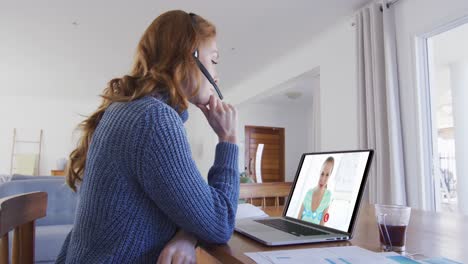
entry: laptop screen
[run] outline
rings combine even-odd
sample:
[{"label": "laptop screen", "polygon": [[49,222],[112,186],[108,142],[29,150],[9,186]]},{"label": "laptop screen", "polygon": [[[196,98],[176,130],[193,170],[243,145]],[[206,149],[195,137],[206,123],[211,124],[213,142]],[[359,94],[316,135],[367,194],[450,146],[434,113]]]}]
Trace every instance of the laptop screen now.
[{"label": "laptop screen", "polygon": [[336,229],[341,231],[350,233],[351,222],[354,221],[353,216],[353,212],[358,209],[359,203],[355,205],[362,195],[367,177],[368,164],[372,156],[370,150],[361,151],[303,154],[293,188],[292,195],[286,211],[286,216]]}]

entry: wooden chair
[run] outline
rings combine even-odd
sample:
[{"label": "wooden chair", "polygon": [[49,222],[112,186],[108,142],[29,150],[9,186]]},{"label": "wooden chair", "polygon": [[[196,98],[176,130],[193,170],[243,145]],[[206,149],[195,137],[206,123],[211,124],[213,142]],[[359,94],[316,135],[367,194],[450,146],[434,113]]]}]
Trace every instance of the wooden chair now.
[{"label": "wooden chair", "polygon": [[290,182],[271,182],[267,183],[248,183],[240,184],[240,190],[239,199],[246,199],[246,201],[250,200],[251,204],[254,198],[262,198],[262,202],[261,205],[263,209],[266,205],[266,199],[271,197],[275,197],[275,207],[279,207],[279,198],[288,196],[291,189],[292,183]]},{"label": "wooden chair", "polygon": [[47,202],[47,192],[32,192],[23,194],[10,196],[0,199],[0,235],[1,239],[0,244],[0,264],[9,264],[9,241],[8,233],[14,229],[12,257],[12,264],[16,264],[18,263],[25,264],[34,263],[35,227],[35,220],[46,216]]}]

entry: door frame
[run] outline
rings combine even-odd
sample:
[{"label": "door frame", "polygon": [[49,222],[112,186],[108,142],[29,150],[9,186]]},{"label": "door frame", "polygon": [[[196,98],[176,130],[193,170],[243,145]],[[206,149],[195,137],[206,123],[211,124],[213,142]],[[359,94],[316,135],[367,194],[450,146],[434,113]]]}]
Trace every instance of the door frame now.
[{"label": "door frame", "polygon": [[258,128],[278,130],[280,131],[280,137],[282,140],[282,145],[280,161],[280,181],[283,182],[285,181],[285,128],[275,127],[265,126],[261,126],[245,125],[244,130],[245,139],[244,142],[244,163],[250,165],[249,155],[250,151],[250,134],[247,133],[247,129],[250,128]]},{"label": "door frame", "polygon": [[432,94],[434,94],[434,81],[431,76],[432,58],[429,53],[429,39],[437,35],[453,29],[457,27],[468,23],[468,15],[447,23],[440,25],[425,33],[416,36],[414,41],[415,45],[416,86],[417,90],[417,94],[420,99],[418,106],[421,130],[418,133],[421,140],[421,146],[419,147],[421,168],[420,182],[422,187],[422,202],[423,208],[432,208],[437,211],[441,211],[441,194],[439,185],[440,173],[435,173],[440,171],[440,166],[438,157],[437,140],[437,133],[436,128],[433,122],[435,115],[433,109],[434,103]]}]

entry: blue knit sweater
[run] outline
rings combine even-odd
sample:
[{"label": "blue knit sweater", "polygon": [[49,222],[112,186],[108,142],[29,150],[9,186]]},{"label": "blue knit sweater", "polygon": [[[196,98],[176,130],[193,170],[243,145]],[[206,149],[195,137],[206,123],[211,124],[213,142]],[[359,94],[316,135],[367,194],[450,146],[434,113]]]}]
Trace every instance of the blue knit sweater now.
[{"label": "blue knit sweater", "polygon": [[150,96],[127,103],[112,103],[105,112],[94,133],[87,157],[84,178],[79,190],[80,197],[73,229],[67,237],[56,263],[155,263],[161,251],[179,228],[193,234],[200,240],[210,243],[226,243],[232,234],[235,221],[239,191],[238,156],[238,147],[234,144],[225,142],[217,143],[214,164],[208,172],[208,185],[203,179],[193,159],[183,124],[188,118],[187,111],[179,114],[162,100]]}]

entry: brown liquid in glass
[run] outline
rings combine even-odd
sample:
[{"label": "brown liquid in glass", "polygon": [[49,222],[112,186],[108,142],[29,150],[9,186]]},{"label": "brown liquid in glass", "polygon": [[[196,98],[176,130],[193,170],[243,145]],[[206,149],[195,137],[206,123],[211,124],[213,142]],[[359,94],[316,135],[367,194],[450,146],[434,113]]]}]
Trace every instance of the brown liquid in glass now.
[{"label": "brown liquid in glass", "polygon": [[[387,225],[386,227],[390,238],[391,244],[394,247],[403,247],[405,243],[406,237],[406,230],[407,226],[397,226]],[[382,244],[390,246],[387,235],[385,229],[385,225],[381,224],[380,223],[380,227],[382,232],[378,232],[380,233],[380,240]],[[381,233],[383,232],[384,234]]]}]

